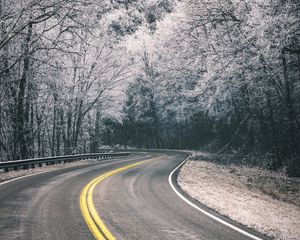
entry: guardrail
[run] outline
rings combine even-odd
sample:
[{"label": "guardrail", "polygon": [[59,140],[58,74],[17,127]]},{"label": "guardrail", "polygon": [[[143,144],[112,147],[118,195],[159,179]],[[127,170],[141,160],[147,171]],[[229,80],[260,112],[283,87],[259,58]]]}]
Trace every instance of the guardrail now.
[{"label": "guardrail", "polygon": [[0,162],[0,171],[1,169],[7,172],[13,170],[34,168],[39,167],[40,167],[62,163],[71,162],[82,160],[93,159],[108,159],[119,156],[127,156],[131,153],[125,152],[119,152],[115,153],[96,153],[88,154],[68,155],[52,157],[38,158],[22,160],[10,161],[4,162]]}]

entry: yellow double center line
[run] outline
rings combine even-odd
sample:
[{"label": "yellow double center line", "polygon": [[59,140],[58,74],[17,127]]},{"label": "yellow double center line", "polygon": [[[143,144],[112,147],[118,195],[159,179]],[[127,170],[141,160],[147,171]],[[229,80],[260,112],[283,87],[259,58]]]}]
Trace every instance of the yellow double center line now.
[{"label": "yellow double center line", "polygon": [[[99,216],[95,208],[92,197],[93,191],[96,185],[102,181],[110,176],[125,170],[136,166],[146,162],[151,160],[145,160],[146,161],[142,161],[122,167],[106,173],[96,178],[86,185],[82,191],[80,197],[80,205],[81,211],[86,223],[96,239],[99,240],[115,240],[115,238],[110,232],[105,225]],[[153,158],[152,160],[156,159],[157,158]]]}]

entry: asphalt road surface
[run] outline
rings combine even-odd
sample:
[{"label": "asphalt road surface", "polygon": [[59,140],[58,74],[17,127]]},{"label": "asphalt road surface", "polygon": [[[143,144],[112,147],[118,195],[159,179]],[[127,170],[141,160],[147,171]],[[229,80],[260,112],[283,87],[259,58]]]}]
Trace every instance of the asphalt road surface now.
[{"label": "asphalt road surface", "polygon": [[[169,185],[168,178],[173,169],[177,166],[188,156],[184,153],[164,151],[166,152],[132,153],[130,156],[116,159],[104,160],[94,163],[52,171],[14,181],[0,186],[0,239],[20,239],[24,240],[47,239],[51,240],[78,239],[95,239],[83,216],[80,201],[82,191],[92,180],[113,170],[138,162],[150,159],[142,164],[125,169],[105,178],[95,186],[92,197],[95,208],[99,216],[113,237],[117,239],[161,239],[165,240],[192,239],[209,239],[213,240],[220,239],[252,239],[238,232],[199,212],[178,197]],[[266,238],[246,228],[246,230],[261,238]],[[242,225],[232,223],[239,227],[245,229]]]}]

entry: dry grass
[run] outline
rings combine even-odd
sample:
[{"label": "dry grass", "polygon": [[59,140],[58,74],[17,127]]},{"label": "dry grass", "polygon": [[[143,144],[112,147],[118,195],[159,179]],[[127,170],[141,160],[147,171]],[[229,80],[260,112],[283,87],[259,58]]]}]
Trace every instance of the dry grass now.
[{"label": "dry grass", "polygon": [[272,197],[281,201],[294,204],[300,207],[300,179],[287,177],[282,171],[277,173],[265,170],[255,167],[251,168],[230,166],[229,171],[239,178],[240,181],[251,189],[260,191]]},{"label": "dry grass", "polygon": [[287,178],[283,173],[275,173],[257,168],[240,166],[224,165],[205,161],[193,160],[189,160],[182,168],[179,175],[178,180],[180,187],[191,196],[211,208],[232,219],[277,239],[300,239],[300,231],[299,227],[300,221],[300,205],[299,201],[300,185],[300,179]]}]

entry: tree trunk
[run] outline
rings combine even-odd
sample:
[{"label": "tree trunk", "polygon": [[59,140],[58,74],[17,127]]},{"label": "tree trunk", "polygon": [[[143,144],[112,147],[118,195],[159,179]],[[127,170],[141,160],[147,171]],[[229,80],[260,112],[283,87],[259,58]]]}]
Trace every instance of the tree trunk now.
[{"label": "tree trunk", "polygon": [[54,156],[55,156],[56,150],[55,152],[56,140],[55,142],[56,138],[56,134],[57,126],[56,128],[57,116],[57,100],[56,93],[54,93],[53,96],[54,101],[53,114],[53,119],[52,136],[52,142],[51,155]]},{"label": "tree trunk", "polygon": [[23,71],[22,75],[20,79],[18,92],[17,103],[17,129],[18,137],[17,141],[19,145],[20,149],[20,159],[24,159],[28,158],[28,152],[25,133],[26,135],[26,127],[24,124],[25,116],[24,107],[24,103],[26,91],[26,87],[28,75],[29,74],[30,62],[30,52],[29,50],[31,37],[32,35],[32,23],[30,23],[29,22],[27,35],[25,39],[25,51],[23,63]]},{"label": "tree trunk", "polygon": [[71,109],[69,109],[69,112],[67,114],[67,135],[65,141],[65,154],[70,154],[70,148],[71,136],[72,120],[72,116]]},{"label": "tree trunk", "polygon": [[34,158],[35,156],[35,144],[34,137],[35,139],[34,132],[34,112],[33,107],[34,109],[33,103],[31,104],[31,108],[30,125],[30,138],[31,142],[30,146],[31,158]]},{"label": "tree trunk", "polygon": [[59,115],[58,119],[58,123],[59,125],[57,129],[56,138],[56,154],[58,157],[61,153],[61,137],[63,129],[64,123],[63,115],[63,111],[64,110],[60,109],[58,115]]},{"label": "tree trunk", "polygon": [[294,105],[292,95],[292,89],[291,84],[289,80],[287,65],[286,57],[285,55],[285,51],[282,51],[282,59],[284,78],[285,82],[286,98],[286,104],[288,112],[289,124],[289,131],[290,143],[291,155],[295,154],[296,148],[295,129],[295,122],[294,120],[295,116]]},{"label": "tree trunk", "polygon": [[272,137],[273,145],[275,149],[275,159],[273,159],[272,167],[275,171],[276,170],[282,167],[282,161],[279,148],[277,132],[275,123],[274,118],[274,116],[272,104],[269,96],[267,96],[267,100],[269,111],[269,120],[271,125]]},{"label": "tree trunk", "polygon": [[37,138],[38,156],[41,157],[42,157],[42,146],[41,131],[41,123],[42,125],[41,117],[38,112],[38,106],[36,103],[36,113],[37,129]]}]

